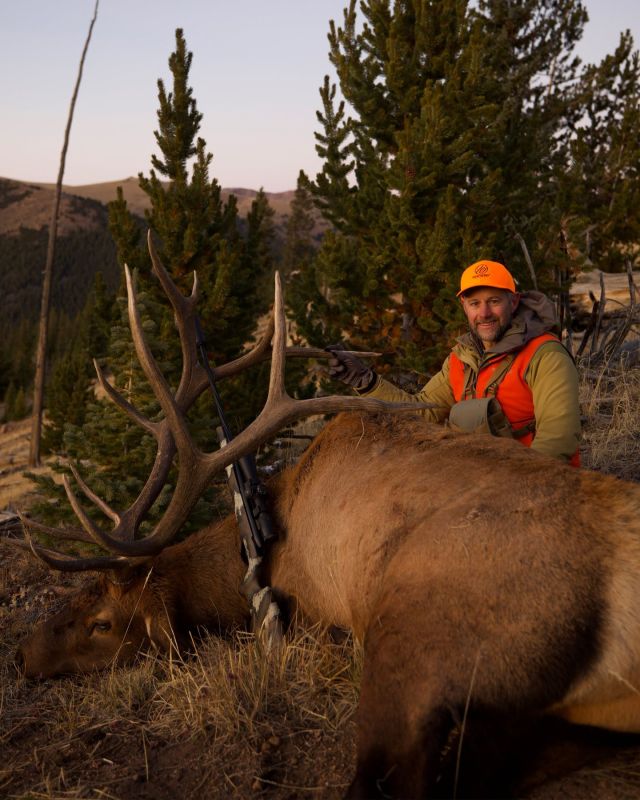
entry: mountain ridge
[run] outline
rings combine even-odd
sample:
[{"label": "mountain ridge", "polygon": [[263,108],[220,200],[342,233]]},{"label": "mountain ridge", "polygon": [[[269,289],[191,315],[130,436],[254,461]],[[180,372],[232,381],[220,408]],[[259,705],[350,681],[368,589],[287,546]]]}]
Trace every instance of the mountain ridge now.
[{"label": "mountain ridge", "polygon": [[[21,227],[38,229],[49,222],[55,188],[55,183],[21,181],[0,176],[0,233],[14,233]],[[141,217],[150,206],[149,198],[138,185],[138,178],[131,176],[125,179],[92,184],[75,185],[63,184],[59,231],[61,235],[65,235],[69,227],[80,222],[73,210],[73,197],[78,197],[106,205],[117,198],[117,187],[122,187],[124,197],[131,212]],[[283,192],[265,192],[275,214],[274,223],[279,228],[285,224],[295,192],[291,190]],[[257,194],[257,190],[241,187],[223,188],[222,197],[226,202],[232,193],[237,199],[239,216],[245,217],[250,209],[251,203]],[[85,221],[85,225],[91,226],[91,221]]]},{"label": "mountain ridge", "polygon": [[[121,186],[130,211],[139,218],[144,218],[145,208],[149,207],[149,199],[139,186],[137,178],[131,177],[122,180],[78,186],[64,185],[59,211],[52,307],[72,317],[82,309],[97,272],[101,272],[109,289],[115,291],[121,277],[121,270],[117,262],[116,249],[108,228],[108,203],[117,198],[117,188]],[[35,320],[38,312],[43,268],[46,256],[48,232],[55,195],[55,184],[22,181],[0,177],[0,285],[3,291],[0,319],[0,337],[23,320]],[[294,191],[265,193],[274,212],[274,253],[280,253],[285,242],[291,202],[295,195]],[[222,188],[222,194],[225,201],[232,193],[237,199],[239,226],[242,230],[246,225],[246,216],[258,191],[244,188]],[[313,235],[318,241],[328,226],[317,211]]]}]

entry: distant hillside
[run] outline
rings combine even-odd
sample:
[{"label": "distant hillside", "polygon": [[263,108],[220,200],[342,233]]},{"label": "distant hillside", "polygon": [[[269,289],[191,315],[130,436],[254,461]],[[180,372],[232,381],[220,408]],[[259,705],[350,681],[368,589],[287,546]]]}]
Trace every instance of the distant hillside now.
[{"label": "distant hillside", "polygon": [[[121,186],[130,211],[144,219],[144,210],[149,207],[148,197],[139,187],[137,178],[130,177],[123,180],[110,182],[77,186],[63,186],[64,191],[80,197],[96,200],[105,205],[117,198],[117,187]],[[55,184],[45,183],[39,183],[40,188],[51,190],[55,189]]]},{"label": "distant hillside", "polygon": [[[121,181],[80,186],[63,186],[56,250],[55,275],[52,303],[54,307],[73,316],[82,308],[96,273],[101,270],[108,285],[115,289],[121,279],[115,248],[108,231],[107,203],[116,198],[118,186],[122,186],[130,211],[143,219],[149,200],[139,187],[137,178],[127,178]],[[22,319],[35,319],[39,310],[41,275],[45,261],[49,223],[54,196],[54,184],[28,183],[0,178],[0,284],[3,290],[0,305],[0,334],[3,325],[14,324]],[[293,191],[266,194],[275,213],[276,249],[280,249],[284,240]],[[256,194],[253,189],[222,189],[225,200],[232,192],[237,198],[240,217],[245,217]],[[315,234],[320,238],[326,226],[319,216]]]},{"label": "distant hillside", "polygon": [[[79,186],[63,186],[64,191],[70,195],[96,200],[105,205],[116,198],[118,187],[122,187],[124,196],[131,212],[143,218],[145,210],[149,208],[149,200],[147,196],[140,188],[136,177],[129,177],[122,180]],[[276,193],[265,192],[269,202],[275,213],[274,223],[279,233],[283,238],[290,211],[290,205],[294,195],[294,190]],[[222,188],[222,197],[226,201],[231,193],[236,196],[240,217],[246,217],[252,202],[257,194],[257,190],[242,188]],[[328,227],[318,214],[317,219],[316,234],[320,235]],[[36,185],[42,189],[51,190],[55,188],[54,184],[41,183]]]},{"label": "distant hillside", "polygon": [[[49,227],[54,196],[53,188],[45,184],[31,184],[0,178],[0,235],[19,233],[21,229],[38,230]],[[87,194],[79,195],[70,193],[67,187],[62,194],[58,227],[58,232],[62,237],[77,229],[96,230],[104,227],[106,210],[102,201]]]},{"label": "distant hillside", "polygon": [[[49,223],[54,195],[52,190],[35,185],[0,178],[0,285],[2,289],[0,304],[0,333],[22,320],[35,320],[39,311],[42,274],[46,256]],[[101,271],[108,286],[115,289],[120,281],[120,269],[117,263],[115,247],[108,231],[106,206],[96,200],[64,193],[61,200],[52,300],[53,307],[73,317],[84,305],[87,294],[93,284],[96,272]]]}]

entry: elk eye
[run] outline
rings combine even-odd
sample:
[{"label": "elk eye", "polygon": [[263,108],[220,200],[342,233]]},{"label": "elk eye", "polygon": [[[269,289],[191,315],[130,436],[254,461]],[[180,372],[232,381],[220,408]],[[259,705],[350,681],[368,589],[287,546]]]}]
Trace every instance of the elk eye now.
[{"label": "elk eye", "polygon": [[91,628],[91,633],[97,632],[100,633],[104,633],[110,630],[112,626],[110,621],[99,621],[94,622]]}]

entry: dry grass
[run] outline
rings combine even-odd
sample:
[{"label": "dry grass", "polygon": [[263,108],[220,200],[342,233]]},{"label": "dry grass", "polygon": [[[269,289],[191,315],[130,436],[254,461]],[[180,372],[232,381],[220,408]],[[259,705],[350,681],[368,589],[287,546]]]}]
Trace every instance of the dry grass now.
[{"label": "dry grass", "polygon": [[581,405],[585,420],[583,431],[583,466],[630,480],[640,481],[640,368],[629,369],[618,363],[594,372],[586,368],[581,371]]},{"label": "dry grass", "polygon": [[[35,497],[35,484],[23,475],[28,461],[31,421],[27,419],[0,424],[0,511],[15,506],[19,499],[21,509],[27,508]],[[50,474],[50,469],[45,465],[32,471],[36,474]]]},{"label": "dry grass", "polygon": [[[270,797],[290,797],[293,790],[339,797],[346,787],[345,772],[353,759],[353,717],[357,701],[361,654],[350,638],[339,644],[318,628],[296,632],[269,658],[254,637],[239,631],[232,638],[202,637],[185,657],[142,655],[134,666],[38,684],[19,678],[12,662],[13,647],[33,622],[34,612],[22,610],[13,615],[23,622],[5,627],[0,653],[0,749],[8,756],[0,762],[0,797],[53,798],[117,797],[146,796],[197,796],[200,790],[208,797],[243,796],[268,787]],[[316,747],[321,753],[315,766],[307,760]]]},{"label": "dry grass", "polygon": [[351,641],[343,645],[332,644],[319,629],[298,633],[274,653],[268,656],[253,636],[239,632],[233,644],[210,638],[197,648],[194,664],[187,670],[168,667],[166,678],[157,698],[157,719],[171,727],[182,726],[185,731],[214,729],[216,738],[242,737],[255,738],[274,715],[288,718],[295,726],[303,728],[320,724],[335,731],[353,715],[357,696],[355,676],[359,668]]}]

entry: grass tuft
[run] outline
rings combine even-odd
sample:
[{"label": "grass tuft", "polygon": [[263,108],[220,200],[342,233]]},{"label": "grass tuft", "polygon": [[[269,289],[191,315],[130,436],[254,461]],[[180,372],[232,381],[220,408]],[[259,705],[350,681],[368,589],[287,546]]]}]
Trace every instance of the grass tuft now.
[{"label": "grass tuft", "polygon": [[585,467],[630,480],[640,481],[640,369],[627,369],[622,366],[610,366],[595,373],[583,372],[581,383],[581,405],[585,419],[583,433],[582,462]]}]

